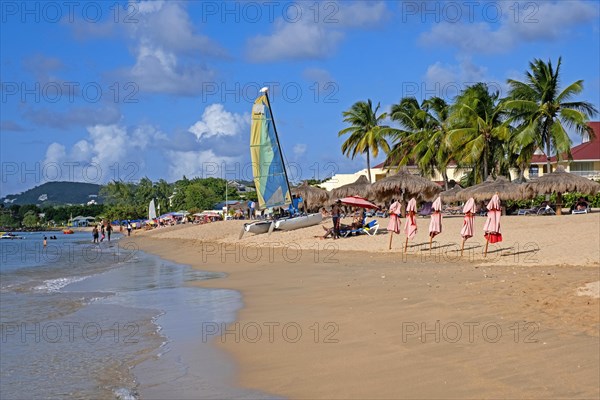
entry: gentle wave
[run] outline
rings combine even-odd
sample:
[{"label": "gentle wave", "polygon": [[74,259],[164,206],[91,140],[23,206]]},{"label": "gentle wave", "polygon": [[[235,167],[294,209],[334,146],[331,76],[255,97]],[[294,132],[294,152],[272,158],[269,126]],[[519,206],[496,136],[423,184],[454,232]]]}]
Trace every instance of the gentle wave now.
[{"label": "gentle wave", "polygon": [[34,290],[50,292],[57,292],[61,289],[70,284],[84,280],[90,277],[88,275],[83,277],[76,277],[60,278],[47,280],[41,285],[35,286]]}]

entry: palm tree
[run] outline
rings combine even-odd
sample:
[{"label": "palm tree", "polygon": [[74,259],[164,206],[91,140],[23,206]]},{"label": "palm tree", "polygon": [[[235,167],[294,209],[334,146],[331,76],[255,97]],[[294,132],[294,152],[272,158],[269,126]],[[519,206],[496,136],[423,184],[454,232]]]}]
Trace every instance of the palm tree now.
[{"label": "palm tree", "polygon": [[446,143],[452,150],[457,152],[457,159],[460,165],[468,164],[474,168],[474,183],[485,181],[489,174],[490,167],[492,167],[494,175],[499,174],[501,161],[505,155],[502,151],[504,141],[508,140],[510,133],[510,128],[507,122],[507,112],[499,96],[499,92],[490,93],[488,86],[484,83],[478,83],[464,89],[458,96],[452,112],[451,118],[453,127],[446,137]]},{"label": "palm tree", "polygon": [[523,146],[545,148],[547,159],[547,172],[550,173],[550,156],[553,149],[558,158],[565,153],[571,158],[570,151],[571,141],[565,128],[571,128],[581,135],[588,134],[590,138],[594,138],[594,132],[587,124],[588,120],[598,112],[591,103],[580,101],[570,101],[574,96],[580,94],[583,89],[583,81],[579,80],[572,83],[560,91],[560,74],[561,58],[559,57],[555,70],[550,60],[546,63],[539,59],[535,59],[529,63],[530,71],[526,71],[526,78],[525,82],[509,79],[508,83],[510,87],[509,98],[505,105],[513,112],[512,120],[519,122],[517,140]]},{"label": "palm tree", "polygon": [[393,165],[405,165],[410,161],[415,162],[424,176],[432,176],[437,168],[441,172],[447,188],[448,182],[446,170],[449,162],[452,157],[449,148],[444,141],[448,133],[449,113],[450,107],[444,99],[436,97],[424,101],[420,106],[415,98],[403,98],[400,103],[392,106],[391,119],[400,123],[403,129],[397,130],[395,135],[396,143],[389,155],[387,163]]},{"label": "palm tree", "polygon": [[367,102],[361,101],[356,102],[349,110],[342,113],[345,122],[352,125],[338,132],[338,137],[349,133],[350,135],[342,145],[342,152],[353,159],[358,154],[366,154],[369,183],[371,182],[370,161],[370,154],[377,158],[380,148],[387,154],[390,149],[386,137],[391,133],[391,129],[387,126],[380,125],[381,121],[387,117],[387,113],[376,116],[381,104],[378,104],[374,111],[370,98]]}]

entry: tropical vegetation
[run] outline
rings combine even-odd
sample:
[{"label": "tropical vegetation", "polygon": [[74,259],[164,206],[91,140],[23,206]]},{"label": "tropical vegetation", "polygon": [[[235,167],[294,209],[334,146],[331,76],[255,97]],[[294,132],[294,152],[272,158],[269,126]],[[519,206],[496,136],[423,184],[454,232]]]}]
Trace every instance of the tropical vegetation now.
[{"label": "tropical vegetation", "polygon": [[383,124],[387,113],[378,114],[379,105],[373,110],[371,100],[358,102],[342,113],[343,121],[351,125],[339,132],[339,136],[351,134],[342,145],[342,153],[353,158],[358,154],[365,154],[370,177],[370,155],[377,156],[379,149],[386,153],[385,166],[397,169],[407,165],[416,165],[423,176],[431,177],[439,170],[448,188],[447,166],[452,162],[456,163],[458,169],[464,172],[460,184],[467,186],[485,181],[488,176],[496,177],[502,175],[510,178],[509,169],[517,169],[521,178],[528,167],[536,149],[542,149],[548,157],[557,156],[559,160],[572,158],[570,151],[572,143],[567,131],[572,131],[583,136],[593,137],[594,133],[587,123],[598,111],[592,104],[575,99],[583,90],[583,80],[578,80],[561,89],[560,80],[561,57],[554,68],[552,62],[535,59],[530,63],[523,82],[510,79],[506,82],[510,89],[506,97],[482,82],[467,86],[449,103],[438,97],[432,97],[419,102],[413,97],[405,97],[391,107],[389,119],[397,124],[394,128]]}]

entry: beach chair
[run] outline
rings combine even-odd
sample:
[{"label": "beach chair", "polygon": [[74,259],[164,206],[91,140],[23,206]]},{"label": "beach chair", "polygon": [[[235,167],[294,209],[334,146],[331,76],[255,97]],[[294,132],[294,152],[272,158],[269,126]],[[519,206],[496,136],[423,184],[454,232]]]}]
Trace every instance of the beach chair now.
[{"label": "beach chair", "polygon": [[591,209],[589,205],[586,205],[588,206],[584,209],[573,209],[571,212],[571,214],[586,214],[591,212]]},{"label": "beach chair", "polygon": [[340,233],[342,237],[346,237],[357,234],[366,234],[372,236],[376,234],[378,230],[379,226],[376,219],[361,227],[359,228],[342,230],[341,229]]}]

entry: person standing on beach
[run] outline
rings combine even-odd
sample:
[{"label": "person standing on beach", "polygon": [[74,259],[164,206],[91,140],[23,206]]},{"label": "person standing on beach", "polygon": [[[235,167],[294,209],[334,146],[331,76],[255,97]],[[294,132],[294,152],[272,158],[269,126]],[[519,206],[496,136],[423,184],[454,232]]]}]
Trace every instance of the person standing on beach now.
[{"label": "person standing on beach", "polygon": [[339,238],[340,234],[340,226],[341,200],[336,200],[338,201],[333,204],[331,213],[332,217],[333,225],[333,238],[335,239]]},{"label": "person standing on beach", "polygon": [[94,226],[92,233],[93,237],[93,243],[98,243],[98,239],[99,233],[98,235],[98,230],[97,226]]},{"label": "person standing on beach", "polygon": [[104,223],[102,223],[101,228],[101,235],[100,242],[102,242],[105,238],[105,227]]},{"label": "person standing on beach", "polygon": [[131,224],[128,220],[127,224],[127,228],[128,236],[130,236],[132,228]]},{"label": "person standing on beach", "polygon": [[48,237],[44,236],[43,241],[43,246],[46,247],[47,245],[47,238]]},{"label": "person standing on beach", "polygon": [[109,243],[111,240],[111,234],[113,229],[111,224],[109,223],[108,223],[106,228],[107,234],[107,238]]}]

